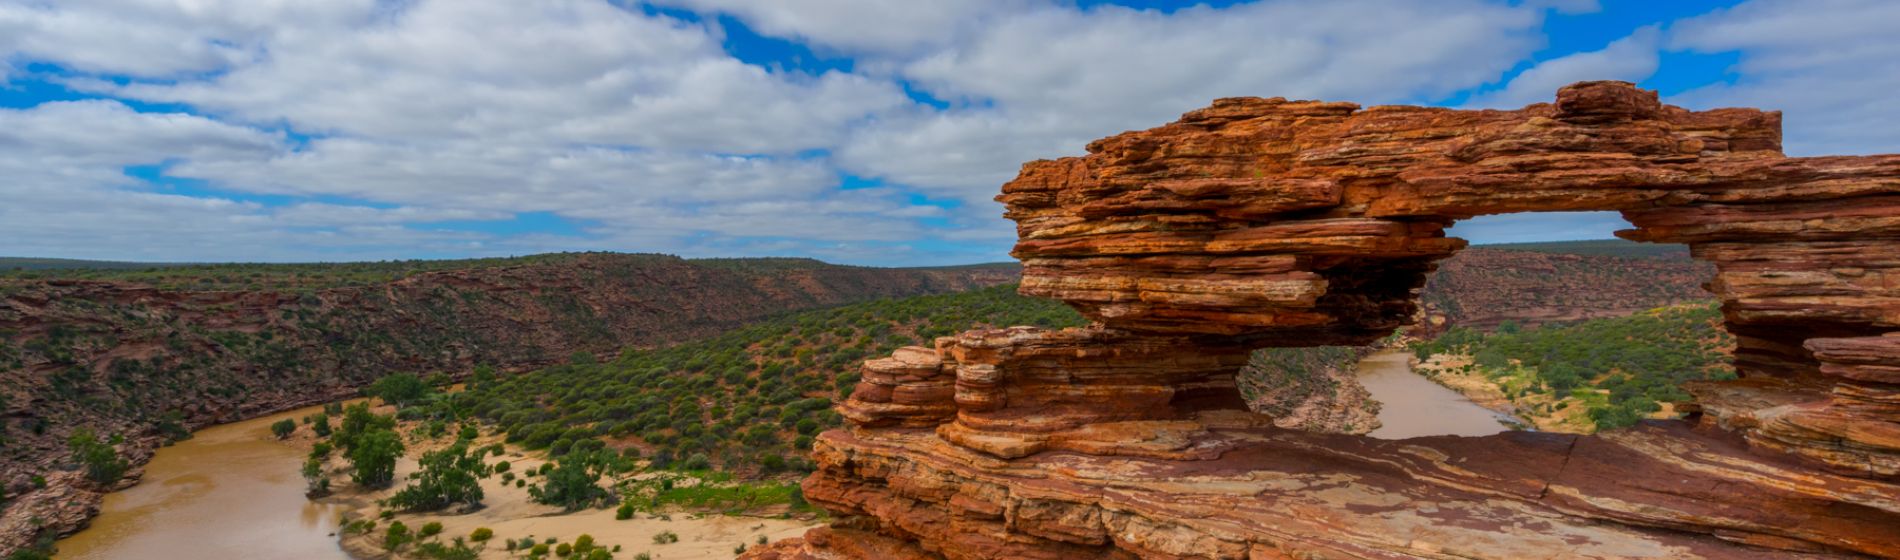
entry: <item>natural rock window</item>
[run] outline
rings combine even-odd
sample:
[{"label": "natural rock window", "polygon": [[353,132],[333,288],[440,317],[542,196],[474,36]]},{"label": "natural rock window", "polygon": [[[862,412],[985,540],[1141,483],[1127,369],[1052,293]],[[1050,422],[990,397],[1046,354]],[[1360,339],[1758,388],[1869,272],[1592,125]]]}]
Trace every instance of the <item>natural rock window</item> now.
[{"label": "natural rock window", "polygon": [[[867,364],[863,383],[842,408],[853,427],[824,434],[813,453],[821,469],[805,482],[807,497],[838,515],[833,527],[753,553],[758,558],[1250,558],[1535,557],[1768,558],[1791,554],[1900,556],[1900,335],[1900,191],[1900,156],[1789,158],[1780,153],[1780,114],[1750,109],[1689,110],[1660,104],[1655,93],[1620,82],[1588,82],[1559,90],[1556,102],[1512,111],[1478,111],[1254,98],[1223,99],[1167,125],[1095,141],[1086,156],[1028,163],[998,198],[1018,225],[1023,293],[1067,301],[1097,324],[1059,332],[1025,328],[971,331]],[[1597,436],[1533,433],[1391,441],[1277,430],[1245,409],[1232,375],[1255,347],[1368,344],[1414,319],[1426,273],[1466,244],[1443,233],[1456,220],[1487,214],[1567,210],[1618,210],[1635,226],[1624,239],[1684,244],[1718,269],[1711,286],[1736,341],[1736,380],[1694,383],[1690,420],[1656,423]]]}]

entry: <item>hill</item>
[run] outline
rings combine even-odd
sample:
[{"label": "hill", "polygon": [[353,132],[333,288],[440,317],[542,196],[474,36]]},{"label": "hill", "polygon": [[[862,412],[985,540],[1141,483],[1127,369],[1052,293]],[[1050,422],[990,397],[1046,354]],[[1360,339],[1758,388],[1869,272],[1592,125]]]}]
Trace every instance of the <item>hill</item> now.
[{"label": "hill", "polygon": [[1637,258],[1661,258],[1686,259],[1690,257],[1687,245],[1656,243],[1646,243],[1617,239],[1509,243],[1472,245],[1473,249],[1522,251],[1557,254]]},{"label": "hill", "polygon": [[1681,246],[1640,244],[1626,241],[1603,241],[1480,246],[1465,250],[1442,262],[1427,282],[1420,296],[1427,313],[1423,330],[1428,336],[1453,324],[1488,329],[1508,322],[1529,325],[1625,315],[1662,306],[1704,300],[1711,296],[1701,286],[1715,275],[1713,265],[1691,259]]}]

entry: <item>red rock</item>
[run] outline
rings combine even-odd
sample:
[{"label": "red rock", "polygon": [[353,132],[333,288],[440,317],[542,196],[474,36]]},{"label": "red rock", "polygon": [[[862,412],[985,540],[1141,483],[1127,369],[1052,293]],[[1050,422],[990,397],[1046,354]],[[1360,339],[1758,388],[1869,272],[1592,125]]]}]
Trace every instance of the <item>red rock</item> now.
[{"label": "red rock", "polygon": [[[1472,111],[1246,98],[1224,99],[1166,126],[1097,140],[1086,156],[1028,163],[998,198],[1018,225],[1025,294],[1064,299],[1098,324],[1056,332],[1025,328],[973,330],[940,342],[934,358],[955,375],[954,411],[863,412],[895,401],[898,388],[940,400],[925,374],[895,382],[888,361],[867,363],[865,390],[840,407],[853,425],[820,436],[804,495],[837,515],[837,528],[773,550],[790,558],[874,558],[873,545],[946,558],[1683,558],[1900,557],[1900,342],[1900,238],[1900,156],[1788,158],[1779,153],[1780,115],[1746,108],[1696,112],[1661,104],[1655,94],[1620,82],[1585,82],[1561,89],[1555,102],[1512,111]],[[1654,422],[1593,436],[1512,432],[1483,438],[1436,437],[1391,441],[1280,430],[1242,406],[1232,377],[1254,347],[1368,343],[1415,319],[1424,276],[1465,244],[1443,234],[1453,221],[1485,213],[1617,209],[1636,227],[1619,235],[1634,240],[1683,243],[1717,270],[1709,287],[1722,302],[1740,380],[1690,383],[1689,421]]]}]

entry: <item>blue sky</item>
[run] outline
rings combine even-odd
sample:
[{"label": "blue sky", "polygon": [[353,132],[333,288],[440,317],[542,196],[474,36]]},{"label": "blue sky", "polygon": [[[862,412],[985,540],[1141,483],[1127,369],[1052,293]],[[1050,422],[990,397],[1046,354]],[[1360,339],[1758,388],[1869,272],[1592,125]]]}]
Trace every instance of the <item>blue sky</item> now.
[{"label": "blue sky", "polygon": [[[464,1],[118,0],[0,2],[0,254],[155,261],[326,261],[511,255],[568,250],[663,252],[692,256],[805,256],[853,264],[916,265],[1004,261],[1014,232],[990,198],[1023,160],[1080,154],[1088,139],[1161,124],[1216,97],[1250,95],[1468,107],[1512,107],[1548,100],[1559,85],[1587,79],[1633,80],[1687,107],[1756,106],[1786,110],[1786,149],[1791,155],[1900,152],[1900,2],[1839,0],[1521,0],[1382,0],[1221,2],[1001,0],[930,2],[859,0]],[[1614,213],[1481,217],[1453,230],[1476,243],[1602,237],[1624,225]]]}]

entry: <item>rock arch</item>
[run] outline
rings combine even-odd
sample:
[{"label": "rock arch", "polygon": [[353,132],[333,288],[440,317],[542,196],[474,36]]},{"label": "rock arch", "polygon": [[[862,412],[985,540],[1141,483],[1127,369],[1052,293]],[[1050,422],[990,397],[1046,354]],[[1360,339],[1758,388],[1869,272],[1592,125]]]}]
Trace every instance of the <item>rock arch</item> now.
[{"label": "rock arch", "polygon": [[[1031,162],[998,198],[1018,225],[1023,293],[1065,300],[1097,323],[1058,332],[1023,328],[972,331],[865,363],[863,384],[841,409],[852,427],[824,434],[813,454],[822,468],[804,483],[808,496],[839,515],[835,527],[755,553],[759,557],[1140,558],[1683,557],[1777,557],[1788,554],[1900,556],[1900,335],[1900,266],[1900,156],[1788,158],[1779,151],[1780,114],[1743,108],[1695,112],[1661,104],[1655,93],[1620,82],[1585,82],[1559,90],[1556,102],[1504,112],[1248,98],[1224,99],[1166,126],[1097,140],[1087,156]],[[1436,262],[1465,246],[1443,232],[1455,220],[1488,213],[1616,209],[1635,226],[1623,238],[1689,244],[1695,257],[1716,263],[1726,325],[1738,338],[1737,381],[1696,383],[1690,421],[1657,422],[1600,436],[1513,433],[1485,438],[1425,438],[1392,442],[1275,430],[1245,410],[1231,377],[1253,347],[1370,343],[1413,318],[1417,291]]]}]

